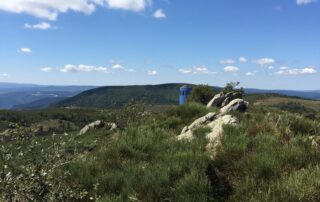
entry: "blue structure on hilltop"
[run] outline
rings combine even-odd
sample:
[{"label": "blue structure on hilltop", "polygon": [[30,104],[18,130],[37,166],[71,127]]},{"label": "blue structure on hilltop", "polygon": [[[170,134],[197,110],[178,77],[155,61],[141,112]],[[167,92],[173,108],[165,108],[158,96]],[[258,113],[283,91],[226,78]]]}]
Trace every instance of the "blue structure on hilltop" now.
[{"label": "blue structure on hilltop", "polygon": [[192,90],[193,89],[185,85],[181,87],[180,90],[179,104],[182,105],[186,103],[188,97]]}]

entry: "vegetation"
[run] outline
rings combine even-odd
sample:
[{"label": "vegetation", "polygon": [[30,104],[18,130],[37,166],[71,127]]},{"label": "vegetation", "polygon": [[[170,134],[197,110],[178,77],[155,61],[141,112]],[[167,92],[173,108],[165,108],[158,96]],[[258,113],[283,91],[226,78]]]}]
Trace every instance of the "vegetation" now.
[{"label": "vegetation", "polygon": [[69,99],[67,99],[57,104],[57,106],[67,107],[71,106],[84,107],[107,108],[120,108],[125,106],[128,102],[156,105],[175,105],[178,103],[179,93],[179,88],[186,84],[165,84],[161,85],[155,85],[133,86],[117,86],[103,87],[90,90],[82,93]]},{"label": "vegetation", "polygon": [[[0,144],[0,201],[320,201],[320,185],[320,148],[309,137],[320,137],[319,110],[307,111],[312,115],[312,119],[295,112],[296,109],[303,111],[305,106],[309,110],[309,106],[295,103],[273,106],[251,105],[247,113],[233,113],[239,120],[239,124],[234,126],[225,126],[223,140],[215,159],[211,159],[206,147],[208,142],[204,137],[211,129],[201,128],[195,131],[195,140],[190,142],[186,141],[177,141],[176,137],[185,125],[215,109],[208,109],[203,105],[191,102],[181,106],[171,106],[151,110],[149,106],[132,103],[120,109],[105,110],[99,109],[52,109],[16,112],[12,111],[0,111],[1,131],[8,128],[8,123],[12,127],[22,126],[31,127],[41,123],[45,126],[60,124],[54,120],[72,124],[67,132],[58,131],[55,135],[52,131],[37,137],[32,132],[18,133]],[[78,135],[79,128],[98,119],[108,122],[116,122],[120,128],[112,132],[106,127],[93,130],[82,136]]]},{"label": "vegetation", "polygon": [[222,91],[224,94],[236,92],[243,94],[244,94],[244,90],[241,86],[241,88],[237,88],[240,84],[240,82],[236,81],[238,82],[233,82],[227,83],[225,87],[222,90]]},{"label": "vegetation", "polygon": [[191,102],[195,102],[206,105],[214,96],[214,93],[213,88],[207,85],[198,85],[193,88],[190,95],[189,94],[188,101]]}]

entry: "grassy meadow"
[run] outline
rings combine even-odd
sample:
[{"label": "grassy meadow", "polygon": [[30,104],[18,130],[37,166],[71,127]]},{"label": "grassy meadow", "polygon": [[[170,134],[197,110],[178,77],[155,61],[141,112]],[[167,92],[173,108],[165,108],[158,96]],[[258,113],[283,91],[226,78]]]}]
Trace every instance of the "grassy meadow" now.
[{"label": "grassy meadow", "polygon": [[[26,112],[6,112],[13,118],[7,121],[20,120],[24,117],[31,122],[44,122],[43,117],[64,116],[63,120],[75,123],[82,119],[76,126],[80,128],[88,122],[98,119],[118,123],[119,128],[113,131],[103,128],[91,131],[79,137],[77,129],[67,132],[34,137],[29,134],[16,135],[12,140],[2,143],[0,158],[0,198],[4,201],[319,201],[320,191],[320,148],[312,145],[309,136],[318,136],[320,132],[320,119],[310,119],[300,114],[265,106],[251,106],[246,113],[233,113],[239,120],[238,126],[225,126],[222,144],[215,159],[211,159],[206,148],[207,140],[203,137],[211,129],[201,128],[195,131],[196,139],[191,142],[185,141],[177,141],[176,137],[184,126],[215,109],[208,110],[205,106],[193,102],[183,106],[172,106],[165,109],[152,111],[141,105],[132,105],[113,111],[71,109],[58,111],[50,110]],[[29,113],[33,114],[31,120],[26,117]],[[316,111],[314,117],[318,116]]]}]

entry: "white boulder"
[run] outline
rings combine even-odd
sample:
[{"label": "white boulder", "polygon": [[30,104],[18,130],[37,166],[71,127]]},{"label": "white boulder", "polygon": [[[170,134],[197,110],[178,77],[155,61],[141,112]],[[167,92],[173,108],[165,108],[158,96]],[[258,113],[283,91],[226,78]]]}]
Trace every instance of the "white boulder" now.
[{"label": "white boulder", "polygon": [[220,114],[226,114],[233,111],[240,111],[242,112],[246,110],[249,104],[249,103],[245,101],[242,99],[237,99],[233,100],[227,105],[220,109]]}]

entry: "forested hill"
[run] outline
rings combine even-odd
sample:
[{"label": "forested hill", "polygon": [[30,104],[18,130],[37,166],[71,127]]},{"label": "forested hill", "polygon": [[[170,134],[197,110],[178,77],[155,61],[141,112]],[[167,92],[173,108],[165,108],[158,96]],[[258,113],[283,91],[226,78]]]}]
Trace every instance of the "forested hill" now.
[{"label": "forested hill", "polygon": [[72,106],[79,107],[91,107],[102,108],[121,107],[125,105],[130,102],[141,103],[156,105],[173,105],[178,103],[179,92],[179,88],[186,84],[177,83],[175,84],[147,85],[125,86],[111,86],[98,88],[83,92],[78,95],[58,103],[57,106],[62,107],[68,107]]},{"label": "forested hill", "polygon": [[[95,88],[81,93],[75,96],[61,101],[56,104],[52,104],[55,106],[62,107],[82,107],[105,108],[122,107],[131,102],[136,103],[141,103],[153,105],[174,105],[178,104],[179,88],[184,85],[192,87],[196,86],[192,84],[174,83],[168,83],[170,84],[150,85],[119,86],[110,86]],[[254,100],[249,100],[254,102],[257,95],[263,95],[265,99],[272,97],[277,99],[278,98],[291,96],[296,99],[300,98],[316,99],[320,97],[320,93],[313,91],[308,94],[304,91],[291,91],[273,90],[245,89],[246,93],[248,93]],[[212,89],[219,91],[220,87],[212,87]]]}]

